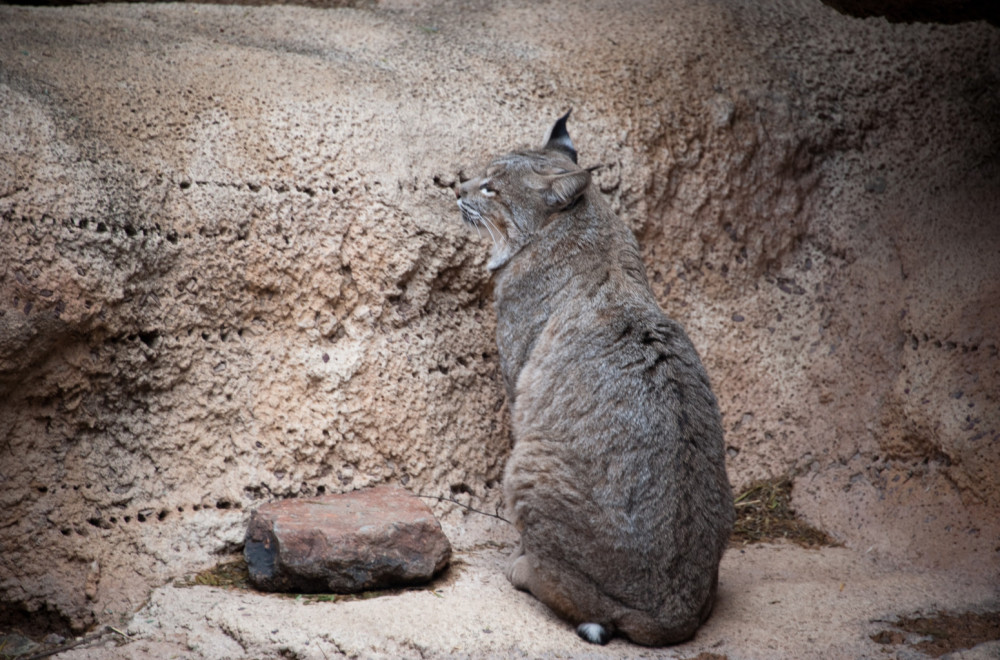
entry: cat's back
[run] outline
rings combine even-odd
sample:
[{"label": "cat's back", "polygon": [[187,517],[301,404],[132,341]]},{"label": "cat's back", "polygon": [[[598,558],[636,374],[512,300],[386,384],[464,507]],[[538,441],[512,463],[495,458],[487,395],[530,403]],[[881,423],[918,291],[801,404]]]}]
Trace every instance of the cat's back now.
[{"label": "cat's back", "polygon": [[[548,465],[532,469],[524,461],[512,464],[530,472],[532,498],[567,503],[566,491],[573,491],[606,529],[627,532],[614,544],[679,551],[688,544],[704,543],[705,538],[694,538],[685,522],[701,528],[700,521],[719,529],[718,536],[728,536],[727,513],[732,508],[724,466],[724,446],[721,419],[704,367],[683,328],[647,302],[619,301],[615,304],[570,306],[551,315],[545,330],[541,332],[516,382],[513,421],[518,451]],[[564,494],[546,493],[549,488]]]},{"label": "cat's back", "polygon": [[[681,326],[661,312],[642,278],[630,273],[632,264],[616,264],[612,244],[607,246],[602,268],[583,267],[575,280],[584,286],[562,288],[516,382],[513,416],[516,443],[507,474],[508,501],[513,503],[517,519],[534,521],[521,532],[540,553],[561,554],[569,566],[585,567],[610,595],[640,609],[655,607],[664,592],[706,591],[704,579],[687,580],[675,571],[679,558],[694,555],[707,544],[711,548],[702,567],[684,574],[710,576],[730,532],[732,507],[724,463],[723,435],[717,405],[698,355]],[[566,525],[567,520],[582,521],[577,525]]]}]

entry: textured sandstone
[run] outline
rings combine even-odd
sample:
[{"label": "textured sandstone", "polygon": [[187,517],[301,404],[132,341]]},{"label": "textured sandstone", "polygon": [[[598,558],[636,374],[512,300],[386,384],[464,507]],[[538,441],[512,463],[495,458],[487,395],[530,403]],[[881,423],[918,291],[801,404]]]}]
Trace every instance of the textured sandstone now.
[{"label": "textured sandstone", "polygon": [[[849,547],[919,566],[965,568],[993,577],[1000,568],[1000,304],[1000,31],[980,22],[951,26],[905,25],[846,17],[820,3],[675,2],[554,4],[381,3],[365,9],[138,4],[51,8],[0,6],[0,518],[0,600],[30,610],[49,609],[77,628],[119,618],[144,603],[149,586],[208,564],[241,545],[247,509],[265,499],[339,492],[394,482],[421,494],[454,495],[492,513],[509,439],[482,240],[462,227],[448,185],[486,154],[538,139],[553,118],[573,106],[574,134],[584,165],[604,163],[595,180],[638,236],[659,301],[686,327],[702,355],[723,409],[733,486],[793,471],[797,508]],[[455,546],[476,543],[477,516],[436,504]]]},{"label": "textured sandstone", "polygon": [[274,591],[351,593],[427,582],[446,565],[451,554],[451,547],[434,515],[425,504],[401,487],[380,486],[350,493],[313,498],[284,500],[262,505],[250,517],[244,548],[251,581],[259,590]]}]

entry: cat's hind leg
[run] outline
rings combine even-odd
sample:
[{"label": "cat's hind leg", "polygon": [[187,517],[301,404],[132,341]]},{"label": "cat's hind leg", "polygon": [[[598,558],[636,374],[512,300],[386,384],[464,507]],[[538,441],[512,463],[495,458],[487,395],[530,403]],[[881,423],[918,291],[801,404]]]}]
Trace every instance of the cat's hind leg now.
[{"label": "cat's hind leg", "polygon": [[[514,587],[530,593],[547,605],[560,616],[574,623],[584,621],[577,626],[576,631],[581,638],[591,643],[605,645],[615,634],[615,627],[609,623],[603,624],[590,621],[571,594],[579,589],[572,589],[571,584],[560,584],[560,581],[547,578],[532,555],[525,553],[522,546],[516,553],[507,570],[506,576]],[[578,598],[583,594],[577,594]]]}]

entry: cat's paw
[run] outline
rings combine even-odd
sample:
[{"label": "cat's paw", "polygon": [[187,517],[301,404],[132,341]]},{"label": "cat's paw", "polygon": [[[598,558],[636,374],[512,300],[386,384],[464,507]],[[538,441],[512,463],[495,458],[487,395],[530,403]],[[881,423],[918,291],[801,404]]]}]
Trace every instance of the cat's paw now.
[{"label": "cat's paw", "polygon": [[514,559],[510,564],[505,575],[515,588],[524,591],[531,592],[531,580],[533,572],[528,559],[525,555],[521,554]]}]

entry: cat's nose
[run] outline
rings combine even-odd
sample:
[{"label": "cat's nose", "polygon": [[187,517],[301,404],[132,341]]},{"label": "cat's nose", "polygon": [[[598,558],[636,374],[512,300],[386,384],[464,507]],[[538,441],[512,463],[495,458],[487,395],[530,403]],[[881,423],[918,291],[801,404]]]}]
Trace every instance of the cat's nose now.
[{"label": "cat's nose", "polygon": [[454,191],[457,199],[461,199],[461,191],[460,186],[456,184],[453,188]]}]

